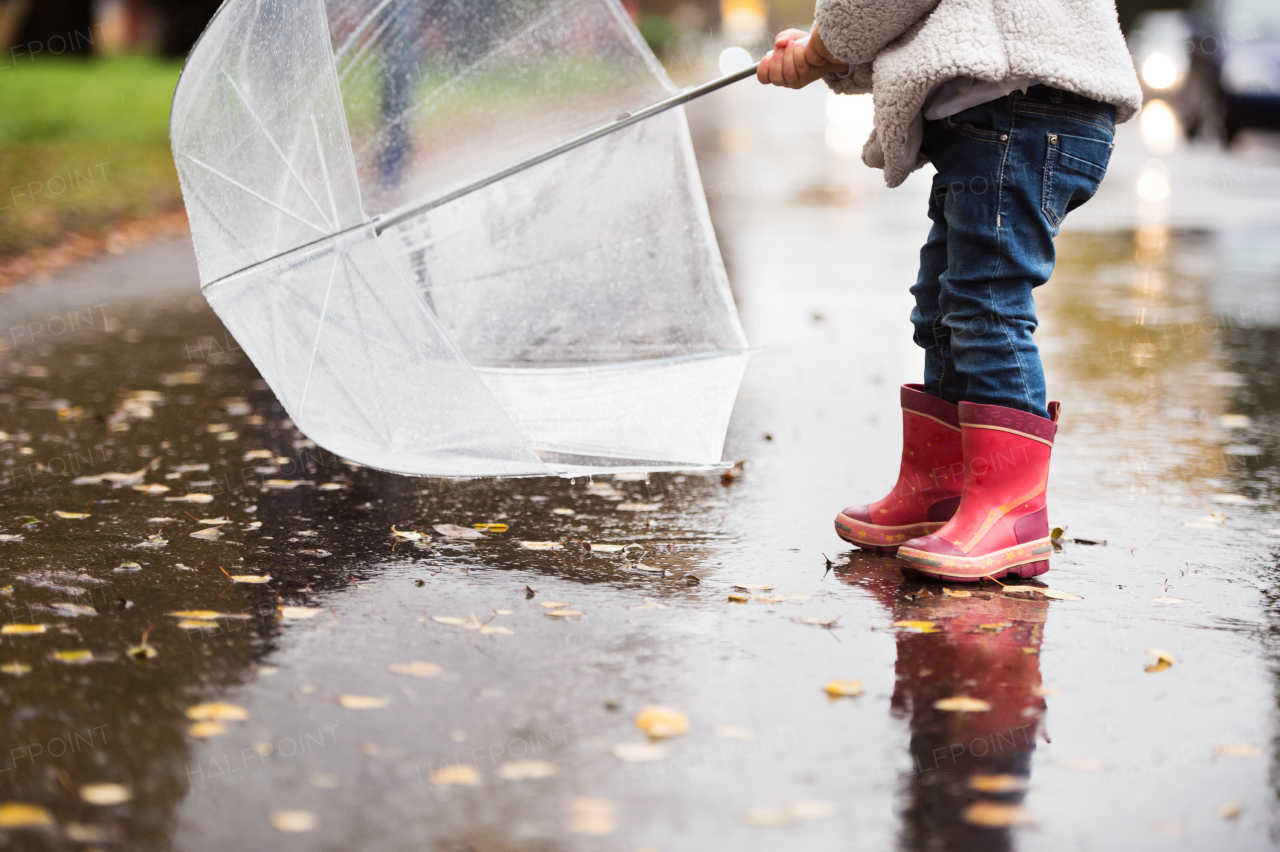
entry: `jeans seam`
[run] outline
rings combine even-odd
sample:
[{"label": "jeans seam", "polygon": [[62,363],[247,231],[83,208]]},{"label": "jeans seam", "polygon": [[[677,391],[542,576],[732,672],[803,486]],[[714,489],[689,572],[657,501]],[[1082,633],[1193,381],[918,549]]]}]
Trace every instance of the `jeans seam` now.
[{"label": "jeans seam", "polygon": [[1059,107],[1043,107],[1039,109],[1025,106],[1018,106],[1014,110],[1030,114],[1045,117],[1058,117],[1104,128],[1114,133],[1114,125],[1104,119],[1100,119],[1087,113]]},{"label": "jeans seam", "polygon": [[[1001,234],[1003,189],[1008,156],[1014,145],[1014,135],[1016,131],[1016,119],[1017,107],[1015,103],[1010,113],[1009,142],[1002,157],[1000,169],[1000,190],[997,194],[997,222],[996,235],[998,260],[996,269],[988,279],[987,286],[989,304],[995,305],[993,282],[1002,270],[1004,257],[1003,248],[1003,239]],[[1018,366],[1019,378],[1023,388],[1023,399],[1029,401],[1030,393],[1026,383],[1026,372],[1021,356],[1011,338],[1008,327],[1000,316],[993,311],[993,317],[999,322],[1007,344]]]}]

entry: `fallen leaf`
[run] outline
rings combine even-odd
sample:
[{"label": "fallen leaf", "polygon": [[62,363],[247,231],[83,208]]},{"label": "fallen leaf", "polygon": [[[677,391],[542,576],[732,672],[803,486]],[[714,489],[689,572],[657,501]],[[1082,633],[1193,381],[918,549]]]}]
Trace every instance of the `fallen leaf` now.
[{"label": "fallen leaf", "polygon": [[122,785],[113,783],[97,783],[79,786],[78,790],[79,796],[86,802],[100,806],[110,806],[123,803],[132,799],[132,793],[128,788]]},{"label": "fallen leaf", "polygon": [[234,582],[248,584],[261,584],[269,582],[272,578],[268,573],[267,575],[226,575]]},{"label": "fallen leaf", "polygon": [[735,584],[734,589],[746,591],[772,591],[775,586],[762,584]]},{"label": "fallen leaf", "polygon": [[1233,802],[1226,802],[1220,805],[1217,810],[1217,815],[1221,818],[1227,820],[1235,820],[1242,814],[1243,808],[1240,803],[1232,801]]},{"label": "fallen leaf", "polygon": [[666,609],[667,606],[651,599],[645,599],[642,604],[628,607],[630,609]]},{"label": "fallen leaf", "polygon": [[558,618],[570,618],[579,617],[585,614],[581,611],[561,608],[547,611],[545,614],[549,617]]},{"label": "fallen leaf", "polygon": [[1029,593],[1038,594],[1044,590],[1040,587],[1024,585],[1005,585],[1000,588],[1001,592],[1006,594],[1023,593]]},{"label": "fallen leaf", "polygon": [[188,534],[192,538],[206,540],[216,540],[222,535],[221,530],[217,527],[210,527]]},{"label": "fallen leaf", "polygon": [[324,492],[337,491],[342,490],[346,487],[343,483],[331,482],[323,483],[318,486],[318,490]]},{"label": "fallen leaf", "polygon": [[807,618],[793,618],[792,621],[803,624],[817,626],[830,629],[838,626],[837,619],[826,620],[821,618],[813,617]]},{"label": "fallen leaf", "polygon": [[5,624],[0,629],[0,635],[26,635],[41,634],[45,633],[47,629],[47,625],[43,624]]},{"label": "fallen leaf", "polygon": [[751,600],[751,595],[736,593],[731,593],[727,595],[729,602],[740,603],[747,603]]},{"label": "fallen leaf", "polygon": [[616,511],[637,512],[652,512],[660,509],[660,504],[654,503],[620,503],[615,506]]},{"label": "fallen leaf", "polygon": [[722,738],[748,740],[752,740],[756,737],[752,730],[742,727],[730,725],[715,726],[712,731],[714,736]]},{"label": "fallen leaf", "polygon": [[198,523],[206,525],[211,525],[220,526],[231,522],[230,518],[226,516],[214,518],[202,518],[197,520]]},{"label": "fallen leaf", "polygon": [[609,544],[601,544],[591,543],[590,547],[593,552],[600,553],[612,553],[621,551],[625,549],[625,545]]},{"label": "fallen leaf", "polygon": [[477,523],[472,526],[477,530],[497,532],[506,532],[509,528],[507,524],[503,523]]},{"label": "fallen leaf", "polygon": [[955,712],[986,712],[992,709],[991,705],[985,701],[965,696],[954,697],[935,701],[933,705],[936,710]]},{"label": "fallen leaf", "polygon": [[306,549],[298,551],[299,554],[316,558],[325,558],[333,555],[329,551],[321,549]]},{"label": "fallen leaf", "polygon": [[282,620],[304,620],[313,618],[324,612],[324,609],[316,607],[294,606],[279,606],[280,616]]},{"label": "fallen leaf", "polygon": [[561,507],[557,508],[554,508],[551,510],[553,514],[568,516],[575,514],[575,510],[570,508]]},{"label": "fallen leaf", "polygon": [[479,633],[482,635],[514,635],[514,630],[505,626],[493,625],[487,625],[480,628]]},{"label": "fallen leaf", "polygon": [[15,660],[11,663],[0,665],[0,672],[16,677],[20,677],[31,672],[32,668]]},{"label": "fallen leaf", "polygon": [[566,806],[568,817],[567,830],[573,833],[601,836],[613,833],[616,829],[616,806],[611,802],[602,798],[584,797],[570,801]]},{"label": "fallen leaf", "polygon": [[24,541],[24,536],[21,534],[0,534],[0,542],[20,542]]},{"label": "fallen leaf", "polygon": [[1148,673],[1154,673],[1166,670],[1177,662],[1175,658],[1167,652],[1160,649],[1153,648],[1148,650],[1147,653],[1156,657],[1156,662],[1145,667],[1144,671]]},{"label": "fallen leaf", "polygon": [[402,531],[398,530],[394,524],[391,528],[393,537],[400,538],[411,541],[416,541],[421,540],[425,537],[422,533],[410,530]]},{"label": "fallen leaf", "polygon": [[829,682],[824,688],[828,695],[832,697],[853,697],[861,695],[863,691],[862,681],[852,680],[841,680],[837,679]]},{"label": "fallen leaf", "polygon": [[1167,603],[1173,604],[1185,602],[1184,600],[1164,595],[1150,599],[1154,602]]},{"label": "fallen leaf", "polygon": [[985,801],[979,801],[969,806],[963,813],[963,819],[973,825],[990,828],[1004,828],[1027,824],[1032,821],[1030,814],[1019,805]]},{"label": "fallen leaf", "polygon": [[387,669],[393,673],[421,678],[432,677],[440,673],[441,669],[439,665],[428,662],[416,662],[390,664]]},{"label": "fallen leaf", "polygon": [[473,786],[481,784],[482,778],[479,772],[474,766],[463,764],[456,764],[443,767],[432,772],[430,776],[430,783],[437,785]]},{"label": "fallen leaf", "polygon": [[212,702],[195,705],[184,711],[187,718],[198,721],[219,720],[230,720],[241,721],[249,718],[248,711],[237,705],[221,702]]},{"label": "fallen leaf", "polygon": [[273,490],[292,490],[297,488],[314,484],[311,480],[297,480],[271,479],[266,481],[262,484],[266,489]]},{"label": "fallen leaf", "polygon": [[974,775],[969,778],[968,785],[971,789],[984,793],[999,794],[1022,791],[1028,788],[1030,782],[1027,778],[1010,774],[1000,774],[996,775]]},{"label": "fallen leaf", "polygon": [[178,622],[177,627],[186,630],[200,630],[215,631],[221,629],[215,620],[185,619]]},{"label": "fallen leaf", "polygon": [[216,611],[206,610],[191,610],[189,611],[176,611],[168,613],[169,616],[186,619],[190,619],[211,621],[221,619],[228,619],[247,620],[251,616],[244,614],[224,613]]},{"label": "fallen leaf", "polygon": [[942,590],[944,595],[959,598],[965,598],[972,597],[972,592],[960,590],[954,590],[944,587]]},{"label": "fallen leaf", "polygon": [[55,661],[71,665],[80,665],[89,663],[94,661],[94,655],[92,651],[87,649],[74,649],[65,651],[55,651],[49,656]]},{"label": "fallen leaf", "polygon": [[133,490],[150,495],[154,495],[163,494],[169,492],[171,487],[160,484],[142,484],[132,486]]},{"label": "fallen leaf", "polygon": [[632,743],[617,743],[612,745],[609,750],[615,757],[628,762],[644,762],[668,758],[669,750],[665,745],[644,742]]},{"label": "fallen leaf", "polygon": [[996,622],[980,624],[978,626],[981,631],[986,632],[997,633],[1011,626],[1011,622],[1005,621],[999,621],[1001,622]]},{"label": "fallen leaf", "polygon": [[532,550],[541,550],[560,549],[563,543],[557,541],[519,541],[521,547]]},{"label": "fallen leaf", "polygon": [[500,778],[513,781],[541,779],[555,775],[559,769],[555,764],[547,761],[531,760],[521,760],[502,763],[498,768],[497,772]]},{"label": "fallen leaf", "polygon": [[560,602],[545,601],[539,602],[539,606],[550,609],[568,607],[572,604],[565,602]]},{"label": "fallen leaf", "polygon": [[68,519],[84,519],[91,516],[87,513],[82,513],[68,512],[55,510],[54,514],[59,518]]},{"label": "fallen leaf", "polygon": [[838,814],[838,808],[833,804],[825,801],[809,800],[804,800],[790,803],[785,809],[796,821],[821,820],[835,818]]},{"label": "fallen leaf", "polygon": [[188,731],[191,736],[202,738],[208,738],[223,735],[227,733],[226,727],[219,721],[213,720],[197,722],[189,726]]},{"label": "fallen leaf", "polygon": [[753,595],[751,599],[764,603],[776,603],[785,602],[790,599],[789,596],[784,595],[772,596]]},{"label": "fallen leaf", "polygon": [[1264,754],[1263,749],[1255,745],[1247,744],[1230,744],[1217,747],[1214,751],[1214,756],[1253,758],[1260,757]]},{"label": "fallen leaf", "polygon": [[52,817],[48,811],[42,807],[13,801],[8,801],[0,805],[0,829],[16,829],[36,827],[52,828],[54,824]]},{"label": "fallen leaf", "polygon": [[893,627],[907,630],[911,632],[926,634],[939,632],[937,628],[937,624],[933,621],[904,620],[893,622]]},{"label": "fallen leaf", "polygon": [[689,723],[685,714],[676,709],[654,705],[643,707],[635,716],[635,723],[638,728],[654,739],[660,739],[682,735],[688,731]]},{"label": "fallen leaf", "polygon": [[370,696],[354,695],[339,695],[338,701],[341,706],[346,709],[360,710],[379,709],[386,709],[390,703],[389,699]]},{"label": "fallen leaf", "polygon": [[465,540],[475,540],[489,538],[482,533],[472,528],[464,527],[452,524],[440,524],[432,526],[434,530],[447,538]]},{"label": "fallen leaf", "polygon": [[170,497],[164,498],[166,502],[180,502],[198,504],[204,504],[212,502],[214,498],[211,494],[200,492],[194,492],[182,496]]},{"label": "fallen leaf", "polygon": [[1080,596],[1054,589],[1047,588],[1040,591],[1047,598],[1058,600],[1064,600],[1069,601],[1082,600],[1084,599]]},{"label": "fallen leaf", "polygon": [[303,810],[281,810],[272,812],[270,819],[273,827],[282,832],[291,833],[304,832],[312,830],[317,827],[317,820],[313,813]]}]

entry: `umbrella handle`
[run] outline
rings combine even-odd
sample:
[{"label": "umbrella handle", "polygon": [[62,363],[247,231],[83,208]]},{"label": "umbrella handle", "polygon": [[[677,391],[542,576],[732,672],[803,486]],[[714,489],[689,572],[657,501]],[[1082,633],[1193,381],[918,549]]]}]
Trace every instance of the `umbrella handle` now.
[{"label": "umbrella handle", "polygon": [[639,122],[756,75],[758,64],[754,64],[698,86],[690,88],[634,113],[624,113],[612,122],[589,131],[483,178],[430,200],[396,210],[373,220],[373,226],[377,234],[437,207],[442,206],[535,166],[562,154]]}]

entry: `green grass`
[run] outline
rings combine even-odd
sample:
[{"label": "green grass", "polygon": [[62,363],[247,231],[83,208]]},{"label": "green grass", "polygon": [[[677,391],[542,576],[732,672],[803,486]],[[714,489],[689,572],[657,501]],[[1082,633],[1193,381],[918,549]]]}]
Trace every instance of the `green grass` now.
[{"label": "green grass", "polygon": [[168,142],[168,111],[181,64],[138,57],[86,60],[50,60],[0,66],[0,257],[15,255],[40,246],[56,244],[71,233],[100,234],[122,219],[137,219],[180,206],[181,196]]}]

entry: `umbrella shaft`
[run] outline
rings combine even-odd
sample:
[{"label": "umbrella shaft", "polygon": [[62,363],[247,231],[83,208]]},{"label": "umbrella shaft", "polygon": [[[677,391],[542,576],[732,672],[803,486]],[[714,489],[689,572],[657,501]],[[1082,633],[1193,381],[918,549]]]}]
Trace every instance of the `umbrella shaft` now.
[{"label": "umbrella shaft", "polygon": [[431,200],[392,212],[374,220],[374,227],[377,234],[428,211],[444,205],[574,149],[656,115],[689,102],[756,74],[757,66],[753,65],[702,85],[685,90],[673,96],[634,113],[625,114],[609,124],[594,129],[497,172]]}]

